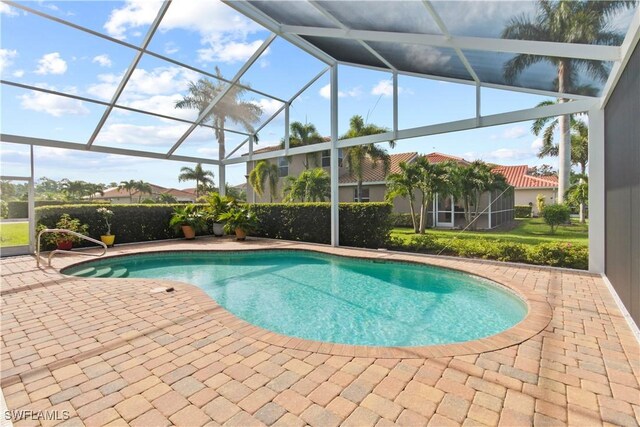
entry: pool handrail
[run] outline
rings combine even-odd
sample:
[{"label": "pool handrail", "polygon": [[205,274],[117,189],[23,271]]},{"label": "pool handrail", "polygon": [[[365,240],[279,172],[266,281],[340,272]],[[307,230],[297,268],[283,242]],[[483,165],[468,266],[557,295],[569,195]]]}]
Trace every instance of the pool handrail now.
[{"label": "pool handrail", "polygon": [[[74,252],[74,254],[85,256],[101,257],[106,254],[107,250],[107,245],[103,242],[73,231],[65,229],[43,229],[38,233],[37,238],[36,259],[38,269],[40,266],[40,256],[41,240],[41,236],[46,233],[55,233],[70,234],[80,238],[97,244],[103,247],[102,253],[98,254],[86,253],[78,252]],[[55,249],[49,253],[48,260],[48,266],[51,267],[51,261],[53,256],[57,253],[67,253],[70,251]]]}]

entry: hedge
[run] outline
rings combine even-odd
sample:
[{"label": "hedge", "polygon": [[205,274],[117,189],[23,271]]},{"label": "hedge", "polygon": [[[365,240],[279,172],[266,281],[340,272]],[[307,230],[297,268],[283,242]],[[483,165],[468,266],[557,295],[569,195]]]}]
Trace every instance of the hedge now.
[{"label": "hedge", "polygon": [[533,246],[512,242],[498,240],[477,238],[472,240],[462,239],[438,238],[428,234],[414,236],[407,242],[399,238],[391,238],[389,248],[395,250],[434,254],[440,254],[476,258],[489,259],[508,262],[514,262],[580,269],[584,270],[588,269],[588,249],[586,245],[578,245],[570,243],[560,242],[543,243]]},{"label": "hedge", "polygon": [[[294,204],[257,204],[248,206],[257,216],[258,226],[254,236],[319,243],[330,243],[330,203],[296,203]],[[112,205],[108,208],[114,212],[112,220],[112,234],[116,235],[116,244],[157,240],[173,238],[179,235],[168,225],[175,206],[182,206],[178,204],[127,204],[125,205]],[[392,205],[384,203],[340,203],[340,245],[376,248],[386,246],[391,228],[390,216]],[[107,230],[103,219],[97,212],[97,205],[91,204],[36,208],[37,222],[53,229],[62,214],[66,213],[88,225],[90,237],[97,238]]]},{"label": "hedge", "polygon": [[515,218],[531,218],[532,216],[532,206],[526,205],[516,205],[515,207],[514,205],[515,213]]},{"label": "hedge", "polygon": [[[254,212],[258,220],[258,226],[253,236],[327,244],[331,242],[330,229],[330,216],[331,212],[329,203],[305,203],[283,204],[259,204],[249,205],[250,209]],[[392,226],[390,217],[392,205],[385,203],[340,203],[339,208],[340,225],[339,230],[340,245],[373,248],[386,246]]]},{"label": "hedge", "polygon": [[[167,239],[178,237],[176,232],[168,225],[176,204],[158,204],[154,205],[144,204],[124,204],[122,205],[110,205],[109,209],[114,212],[111,231],[116,237],[116,244]],[[101,215],[97,213],[98,206],[94,204],[83,204],[81,205],[70,205],[36,208],[36,219],[38,224],[42,224],[49,228],[55,228],[56,223],[62,214],[67,213],[73,218],[79,218],[81,223],[89,225],[89,236],[96,239],[106,232],[106,226]],[[92,246],[90,242],[85,242],[76,246]]]},{"label": "hedge", "polygon": [[[28,201],[10,201],[7,203],[8,209],[7,218],[13,219],[16,218],[28,218]],[[41,201],[34,201],[35,208],[49,206],[74,205],[78,204],[78,202],[53,200],[45,200]],[[92,203],[99,204],[97,203],[103,204],[108,202],[102,201],[93,201]],[[85,204],[89,202],[83,201],[79,203]]]}]

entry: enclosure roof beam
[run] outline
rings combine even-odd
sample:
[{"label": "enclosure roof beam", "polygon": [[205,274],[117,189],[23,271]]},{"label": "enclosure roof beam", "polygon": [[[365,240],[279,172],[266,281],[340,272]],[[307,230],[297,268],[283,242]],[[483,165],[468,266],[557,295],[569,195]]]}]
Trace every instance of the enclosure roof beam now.
[{"label": "enclosure roof beam", "polygon": [[[72,94],[39,87],[6,80],[0,80],[0,83],[24,89],[41,92],[63,97],[74,99],[85,102],[106,106],[111,105],[107,102]],[[195,123],[191,120],[183,119],[177,117],[165,115],[122,105],[117,104],[113,107],[120,109],[151,116],[190,124]],[[220,128],[209,124],[202,124],[202,126],[213,129],[223,130],[223,131],[246,136],[249,136],[249,133],[223,128]]]},{"label": "enclosure roof beam", "polygon": [[281,25],[281,29],[284,33],[311,36],[350,39],[357,40],[401,43],[474,50],[548,56],[607,61],[619,61],[621,57],[620,47],[614,46],[523,40],[456,36],[449,37],[441,35],[348,29],[285,25]]},{"label": "enclosure roof beam", "polygon": [[93,145],[88,151],[85,143],[76,143],[64,141],[47,139],[28,137],[10,134],[0,134],[0,142],[28,145],[58,148],[73,150],[94,152],[99,153],[128,156],[153,159],[177,161],[191,163],[199,163],[217,165],[221,163],[218,160],[185,156],[173,155],[168,157],[163,153],[159,153],[111,147]]},{"label": "enclosure roof beam", "polygon": [[129,67],[126,71],[115,92],[110,102],[89,139],[86,145],[87,149],[91,147],[101,130],[125,88],[129,80],[133,74],[146,49],[151,41],[170,5],[172,0],[165,0],[161,6],[140,47],[142,49],[137,51]]},{"label": "enclosure roof beam", "polygon": [[[10,0],[2,0],[3,2],[27,12],[55,22],[81,31],[133,50],[140,51],[148,55],[201,74],[211,78],[225,82],[230,84],[230,80],[207,71],[176,60],[147,49],[143,49],[139,46],[109,36],[82,26],[31,8],[21,3],[17,3]],[[281,102],[285,102],[284,100],[275,96],[250,87],[241,83],[235,85],[250,91],[254,92],[258,94]]]}]

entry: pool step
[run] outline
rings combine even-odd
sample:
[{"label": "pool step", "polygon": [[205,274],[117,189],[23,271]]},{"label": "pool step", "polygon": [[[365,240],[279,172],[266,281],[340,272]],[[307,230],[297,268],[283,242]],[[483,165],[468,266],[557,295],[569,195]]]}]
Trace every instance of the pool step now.
[{"label": "pool step", "polygon": [[87,277],[93,277],[96,271],[95,267],[90,267],[75,271],[73,274],[74,276]]},{"label": "pool step", "polygon": [[122,266],[114,266],[112,270],[112,274],[108,277],[117,278],[121,278],[128,277],[129,273],[127,268]]},{"label": "pool step", "polygon": [[79,270],[73,273],[74,276],[85,277],[108,278],[124,278],[129,276],[129,272],[127,268],[122,266],[105,266],[96,268],[94,267],[90,267]]},{"label": "pool step", "polygon": [[112,267],[108,266],[104,267],[101,267],[97,268],[95,272],[92,276],[93,277],[98,277],[102,278],[111,277],[113,273],[113,271]]}]

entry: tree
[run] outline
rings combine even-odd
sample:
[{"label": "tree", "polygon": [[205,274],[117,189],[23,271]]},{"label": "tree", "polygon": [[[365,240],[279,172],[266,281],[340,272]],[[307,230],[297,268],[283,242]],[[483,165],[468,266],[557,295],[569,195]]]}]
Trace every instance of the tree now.
[{"label": "tree", "polygon": [[176,197],[170,194],[166,193],[162,193],[158,195],[158,202],[166,204],[170,204],[177,203],[178,201]]},{"label": "tree", "polygon": [[178,177],[179,182],[188,181],[196,181],[195,195],[198,199],[199,191],[201,190],[200,185],[202,184],[209,185],[213,186],[213,180],[214,176],[213,172],[203,169],[201,163],[199,163],[193,168],[187,167],[183,167],[180,169],[180,173]]},{"label": "tree", "polygon": [[[246,89],[234,84],[206,116],[204,122],[209,122],[214,128],[214,133],[219,146],[218,154],[221,161],[225,156],[225,134],[224,130],[227,119],[242,126],[249,134],[254,134],[255,130],[253,126],[259,119],[263,112],[262,108],[256,103],[241,100],[242,95],[246,93]],[[215,81],[203,78],[189,84],[189,93],[181,100],[176,102],[175,107],[181,109],[197,109],[201,115],[212,102],[228,85],[223,79],[220,69],[215,67],[216,75],[219,79]]]},{"label": "tree", "polygon": [[585,223],[585,208],[588,202],[588,177],[583,174],[577,176],[575,182],[570,186],[566,196],[568,203],[579,206],[579,219],[581,223]]},{"label": "tree", "polygon": [[277,165],[265,160],[260,160],[249,174],[249,183],[257,194],[261,196],[263,195],[265,187],[265,183],[268,183],[270,202],[272,203],[275,195],[276,196],[279,177],[279,170]]},{"label": "tree", "polygon": [[416,165],[411,163],[401,162],[399,165],[401,171],[400,173],[390,174],[387,178],[387,189],[386,198],[388,201],[392,201],[397,197],[405,197],[408,199],[413,227],[415,233],[419,233],[419,225],[416,217],[415,208],[415,191],[417,188],[419,177],[419,171]]},{"label": "tree", "polygon": [[426,157],[419,157],[415,162],[418,174],[417,188],[422,195],[420,213],[419,233],[424,234],[426,226],[426,218],[428,214],[428,208],[429,202],[433,200],[434,194],[440,192],[445,193],[449,186],[447,182],[447,165],[443,163],[430,163]]},{"label": "tree", "polygon": [[[554,1],[538,0],[536,14],[533,19],[526,15],[512,18],[502,33],[502,38],[513,39],[536,40],[550,42],[612,45],[621,44],[623,36],[617,32],[609,30],[607,19],[623,8],[632,8],[636,1]],[[609,73],[606,64],[601,61],[523,54],[519,54],[504,64],[504,77],[507,82],[512,83],[524,70],[537,63],[544,62],[551,63],[557,70],[557,78],[554,82],[555,88],[559,93],[576,92],[579,85],[578,79],[579,71],[583,70],[596,80],[606,81]],[[558,117],[558,125],[560,134],[559,151],[559,203],[563,201],[569,182],[571,140],[569,126],[570,119],[568,115]],[[566,98],[560,98],[559,102],[567,102]]]},{"label": "tree", "polygon": [[60,186],[62,191],[66,196],[67,199],[79,199],[86,195],[92,194],[90,184],[84,181],[80,180],[75,180],[73,181],[65,178],[61,182]]},{"label": "tree", "polygon": [[[386,150],[379,147],[374,144],[364,144],[346,148],[344,154],[344,160],[351,176],[357,179],[357,202],[362,201],[362,186],[365,161],[370,160],[372,163],[374,169],[381,161],[385,176],[388,174],[390,166],[390,158]],[[339,139],[346,139],[389,132],[389,129],[372,124],[365,124],[361,115],[355,115],[350,120],[350,129]],[[388,141],[392,149],[395,145],[395,141]]]},{"label": "tree", "polygon": [[[297,121],[290,123],[290,135],[289,139],[290,143],[290,147],[294,147],[305,146],[324,142],[324,138],[318,133],[315,125],[308,123],[303,124],[303,123]],[[305,160],[303,163],[305,169],[310,169],[312,163],[314,163],[314,167],[318,166],[318,152],[313,152],[311,153],[305,153]],[[280,146],[284,148],[285,143],[283,139]]]},{"label": "tree", "polygon": [[138,192],[138,203],[140,203],[142,199],[142,194],[147,194],[152,195],[152,188],[150,184],[141,180],[137,181],[136,180],[135,188]]},{"label": "tree", "polygon": [[564,204],[555,204],[551,205],[545,206],[541,213],[545,222],[551,227],[551,234],[555,234],[557,226],[570,222],[570,211],[569,207]]},{"label": "tree", "polygon": [[552,165],[544,164],[543,165],[537,166],[532,167],[528,169],[527,174],[532,176],[541,177],[551,176],[555,176],[557,175],[557,171],[553,169]]},{"label": "tree", "polygon": [[137,191],[137,181],[133,180],[130,180],[126,181],[121,181],[117,188],[118,188],[119,191],[124,191],[128,192],[130,200],[130,203],[133,203],[133,193]]},{"label": "tree", "polygon": [[314,202],[318,201],[323,202],[325,199],[330,198],[331,192],[330,176],[323,168],[316,168],[303,171],[297,178],[291,177],[287,177],[286,184],[284,191],[284,202],[294,202],[298,200],[302,202]]},{"label": "tree", "polygon": [[[571,154],[571,163],[580,166],[580,174],[585,174],[588,161],[588,125],[583,121],[575,117],[575,115],[570,115],[570,126],[571,144],[570,148]],[[531,131],[538,137],[542,132],[542,146],[538,153],[538,158],[551,157],[557,157],[559,154],[559,145],[554,142],[554,132],[558,127],[559,119],[548,117],[537,119],[532,125]],[[556,102],[551,101],[543,101],[536,106],[552,105]]]}]

